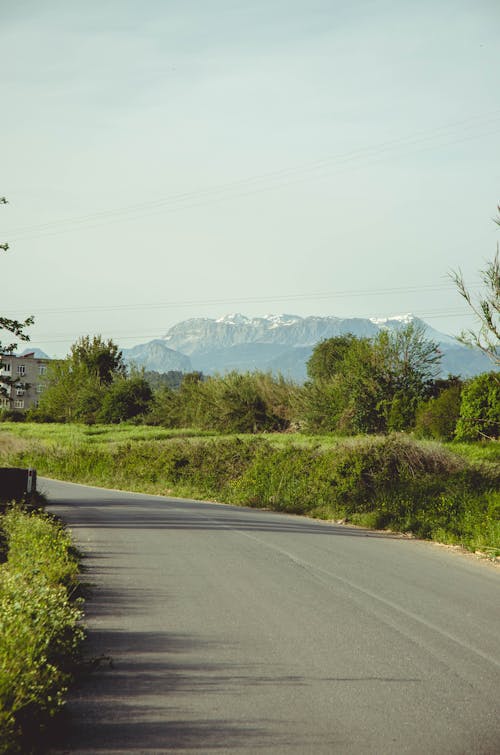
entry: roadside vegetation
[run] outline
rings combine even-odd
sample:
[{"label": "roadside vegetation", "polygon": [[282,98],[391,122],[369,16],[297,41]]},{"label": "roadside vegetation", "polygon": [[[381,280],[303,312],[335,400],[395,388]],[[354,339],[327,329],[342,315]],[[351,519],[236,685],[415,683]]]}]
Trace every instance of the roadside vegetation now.
[{"label": "roadside vegetation", "polygon": [[64,699],[83,637],[81,603],[75,596],[78,577],[78,563],[69,536],[60,523],[42,511],[32,511],[19,504],[12,504],[0,517],[1,556],[0,573],[0,753],[30,753],[39,750],[43,733],[64,704]]},{"label": "roadside vegetation", "polygon": [[403,433],[350,437],[283,434],[241,435],[197,434],[195,430],[171,431],[135,426],[74,426],[66,425],[4,424],[0,432],[0,453],[5,461],[16,466],[35,466],[41,475],[107,487],[183,497],[191,497],[283,511],[377,528],[405,532],[487,553],[492,556],[500,555],[500,452],[497,443],[447,443],[415,439]]}]

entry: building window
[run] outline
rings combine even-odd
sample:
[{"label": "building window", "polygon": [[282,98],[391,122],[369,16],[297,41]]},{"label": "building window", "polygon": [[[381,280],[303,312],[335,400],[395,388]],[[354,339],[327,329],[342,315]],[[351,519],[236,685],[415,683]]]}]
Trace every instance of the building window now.
[{"label": "building window", "polygon": [[15,400],[14,403],[14,408],[19,409],[25,408],[24,407],[24,400]]},{"label": "building window", "polygon": [[4,397],[0,397],[0,408],[8,408],[10,403],[9,399]]},{"label": "building window", "polygon": [[11,363],[4,363],[0,362],[0,372],[6,373],[10,373],[11,371]]},{"label": "building window", "polygon": [[22,364],[17,366],[17,374],[21,375],[25,375],[26,372],[26,368],[24,364]]},{"label": "building window", "polygon": [[40,375],[44,375],[45,374],[47,370],[47,366],[43,364],[42,364],[40,365],[39,366],[39,373]]},{"label": "building window", "polygon": [[23,396],[25,391],[24,392],[24,388],[20,387],[16,387],[16,395],[19,396]]},{"label": "building window", "polygon": [[38,384],[36,387],[36,393],[39,394],[43,392],[44,388],[45,387],[41,384]]}]

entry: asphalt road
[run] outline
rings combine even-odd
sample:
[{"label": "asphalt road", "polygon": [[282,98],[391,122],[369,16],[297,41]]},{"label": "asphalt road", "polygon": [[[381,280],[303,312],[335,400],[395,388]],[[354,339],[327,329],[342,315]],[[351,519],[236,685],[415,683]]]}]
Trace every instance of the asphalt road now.
[{"label": "asphalt road", "polygon": [[41,479],[40,486],[49,496],[52,510],[69,523],[77,543],[85,554],[85,578],[94,588],[87,605],[88,657],[112,656],[113,668],[103,659],[70,695],[66,739],[52,752],[105,753],[333,753],[500,754],[500,570],[432,544],[280,514],[191,501],[101,490]]}]

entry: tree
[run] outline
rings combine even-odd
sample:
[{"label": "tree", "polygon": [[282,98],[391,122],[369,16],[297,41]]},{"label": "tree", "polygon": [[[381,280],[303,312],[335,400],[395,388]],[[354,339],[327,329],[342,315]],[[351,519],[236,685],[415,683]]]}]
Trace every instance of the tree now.
[{"label": "tree", "polygon": [[69,359],[52,361],[48,366],[44,379],[44,389],[40,396],[37,408],[29,411],[29,419],[41,421],[64,422],[83,422],[87,424],[93,424],[101,405],[103,389],[95,375],[91,375],[84,364],[72,364]]},{"label": "tree", "polygon": [[147,412],[153,399],[153,393],[147,380],[141,374],[128,378],[121,377],[117,379],[106,389],[97,418],[100,422],[109,423],[118,423],[132,418]]},{"label": "tree", "polygon": [[346,334],[326,339],[316,345],[310,358],[307,363],[307,374],[312,380],[325,379],[331,378],[338,370],[346,354],[356,338],[353,334]]},{"label": "tree", "polygon": [[491,440],[498,439],[500,435],[500,383],[497,372],[484,373],[469,381],[464,385],[461,396],[460,415],[457,423],[455,435],[457,440]]},{"label": "tree", "polygon": [[[476,316],[479,326],[479,331],[470,330],[462,332],[458,340],[471,347],[477,347],[489,357],[495,365],[500,366],[500,263],[499,248],[497,243],[497,251],[492,261],[488,262],[485,268],[480,271],[480,276],[486,290],[480,295],[478,301],[474,301],[470,292],[466,285],[461,271],[451,271],[450,276],[456,285],[459,293],[466,301]],[[493,221],[500,226],[500,215]],[[497,209],[500,213],[500,204]]]},{"label": "tree", "polygon": [[330,339],[319,344],[314,351],[308,366],[309,375],[316,376],[303,388],[305,421],[312,430],[335,431],[347,434],[381,432],[407,429],[412,426],[419,401],[428,394],[429,386],[439,370],[440,355],[435,344],[427,340],[423,326],[413,323],[394,331],[382,331],[373,339],[350,336]]},{"label": "tree", "polygon": [[40,397],[38,409],[30,413],[33,419],[39,419],[43,421],[80,422],[91,424],[96,423],[107,390],[114,380],[126,377],[126,369],[122,359],[122,354],[112,340],[105,341],[99,336],[85,336],[73,344],[66,359],[54,362],[49,366],[44,381],[44,390]]},{"label": "tree", "polygon": [[117,345],[110,339],[104,341],[100,335],[91,337],[87,336],[81,337],[76,343],[71,346],[69,358],[73,365],[83,364],[91,374],[96,376],[101,384],[108,385],[112,382],[115,377],[126,375],[126,367],[123,361],[123,356]]},{"label": "tree", "polygon": [[384,385],[384,397],[380,405],[385,415],[386,429],[390,431],[398,431],[407,429],[413,425],[417,408],[420,401],[428,395],[433,381],[439,373],[441,357],[437,344],[427,339],[424,326],[416,323],[411,323],[394,331],[382,331],[373,342],[378,353],[377,361]]}]

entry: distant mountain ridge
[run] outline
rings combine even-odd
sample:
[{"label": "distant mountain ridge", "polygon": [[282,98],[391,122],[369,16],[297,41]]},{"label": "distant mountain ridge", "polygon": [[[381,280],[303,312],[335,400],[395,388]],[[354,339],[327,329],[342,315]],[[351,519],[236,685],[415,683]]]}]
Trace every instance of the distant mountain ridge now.
[{"label": "distant mountain ridge", "polygon": [[162,339],[155,339],[145,344],[141,344],[131,348],[122,350],[124,360],[129,366],[133,365],[147,370],[159,372],[178,371],[189,372],[193,369],[189,357],[175,350],[168,348]]},{"label": "distant mountain ridge", "polygon": [[423,321],[410,314],[388,318],[346,318],[313,316],[303,317],[285,314],[249,318],[237,312],[217,319],[207,318],[193,318],[178,323],[170,328],[164,337],[123,351],[124,358],[127,363],[159,372],[199,370],[208,375],[232,370],[243,371],[259,370],[282,374],[301,383],[307,378],[306,364],[316,344],[325,339],[348,333],[361,337],[373,337],[383,329],[396,329],[413,322],[424,327],[429,339],[437,343],[442,353],[442,375],[455,374],[470,377],[492,369],[492,364],[481,351],[468,349],[451,336],[437,331]]}]

